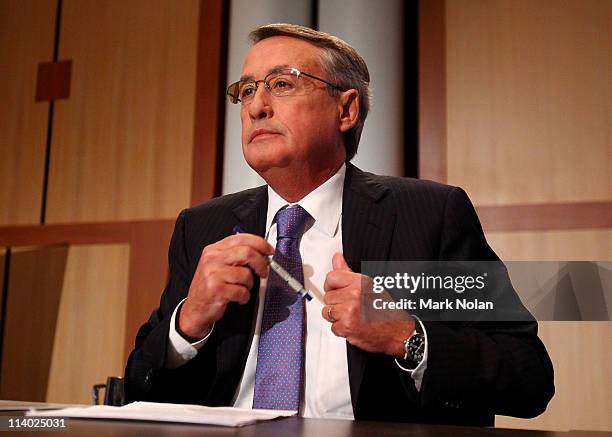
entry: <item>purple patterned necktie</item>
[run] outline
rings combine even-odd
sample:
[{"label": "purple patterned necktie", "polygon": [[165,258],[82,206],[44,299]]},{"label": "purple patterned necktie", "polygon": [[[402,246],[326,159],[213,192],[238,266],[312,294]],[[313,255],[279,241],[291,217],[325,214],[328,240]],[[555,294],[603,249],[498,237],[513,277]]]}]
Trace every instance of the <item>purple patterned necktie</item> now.
[{"label": "purple patterned necktie", "polygon": [[[253,404],[253,408],[268,409],[298,410],[303,379],[304,333],[304,300],[294,291],[274,272],[270,270],[266,289],[258,351]],[[276,216],[277,228],[277,241],[274,259],[295,278],[303,283],[302,263],[299,251],[299,241],[310,216],[300,205],[279,210]]]}]

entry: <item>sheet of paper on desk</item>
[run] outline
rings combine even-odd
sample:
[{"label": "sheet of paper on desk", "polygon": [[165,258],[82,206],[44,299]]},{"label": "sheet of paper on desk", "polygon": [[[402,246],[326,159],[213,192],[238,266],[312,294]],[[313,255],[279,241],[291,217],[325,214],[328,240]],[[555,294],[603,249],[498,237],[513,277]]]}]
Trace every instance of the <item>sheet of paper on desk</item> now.
[{"label": "sheet of paper on desk", "polygon": [[137,420],[217,425],[235,427],[243,426],[257,422],[295,415],[295,411],[275,410],[255,410],[226,407],[209,407],[194,405],[142,402],[135,402],[122,407],[104,406],[94,406],[82,408],[68,408],[50,411],[41,411],[31,410],[25,414],[29,416],[45,416],[79,418],[126,420]]}]

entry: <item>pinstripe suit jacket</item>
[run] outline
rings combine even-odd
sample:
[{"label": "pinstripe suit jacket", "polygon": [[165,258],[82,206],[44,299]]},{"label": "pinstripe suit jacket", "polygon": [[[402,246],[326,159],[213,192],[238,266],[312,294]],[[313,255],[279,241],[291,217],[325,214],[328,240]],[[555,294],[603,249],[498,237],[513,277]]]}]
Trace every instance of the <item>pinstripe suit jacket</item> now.
[{"label": "pinstripe suit jacket", "polygon": [[[412,378],[397,367],[392,357],[363,351],[349,344],[347,348],[351,397],[356,419],[479,425],[493,425],[494,414],[531,417],[541,413],[554,393],[553,368],[545,348],[537,336],[537,322],[497,323],[425,322],[428,338],[428,362],[420,392],[416,390]],[[160,305],[138,332],[135,348],[129,357],[125,377],[126,399],[201,404],[213,406],[230,405],[244,369],[254,329],[259,283],[254,284],[249,302],[244,305],[230,304],[204,348],[188,363],[174,370],[164,369],[170,317],[178,302],[186,296],[203,248],[231,234],[235,224],[250,233],[264,236],[267,205],[267,188],[263,186],[211,200],[201,205],[184,210],[178,217],[169,252],[170,280],[161,298]],[[497,256],[488,245],[473,207],[464,191],[458,188],[427,181],[372,175],[347,164],[342,217],[343,246],[345,257],[354,271],[359,271],[361,260],[498,260]]]}]

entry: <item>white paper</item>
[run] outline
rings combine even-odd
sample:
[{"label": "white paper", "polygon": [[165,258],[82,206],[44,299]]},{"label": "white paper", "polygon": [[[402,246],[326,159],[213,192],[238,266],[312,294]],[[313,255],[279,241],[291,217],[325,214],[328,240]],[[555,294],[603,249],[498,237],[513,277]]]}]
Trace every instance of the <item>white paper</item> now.
[{"label": "white paper", "polygon": [[50,411],[41,411],[31,410],[25,414],[31,416],[46,416],[100,419],[137,420],[219,425],[233,427],[237,427],[267,420],[295,415],[296,411],[276,410],[256,410],[227,407],[208,407],[196,405],[142,402],[135,402],[121,407],[105,406],[101,405],[82,408],[68,408]]}]

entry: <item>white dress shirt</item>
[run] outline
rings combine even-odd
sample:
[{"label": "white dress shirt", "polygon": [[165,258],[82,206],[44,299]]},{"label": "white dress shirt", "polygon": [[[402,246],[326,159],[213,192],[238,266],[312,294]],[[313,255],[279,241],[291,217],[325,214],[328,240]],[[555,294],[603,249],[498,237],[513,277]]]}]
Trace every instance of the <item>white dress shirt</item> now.
[{"label": "white dress shirt", "polygon": [[[304,417],[334,418],[353,419],[348,370],[346,340],[333,334],[330,323],[322,317],[323,305],[316,299],[306,302],[306,328],[304,392],[299,413]],[[327,274],[332,270],[332,257],[334,253],[343,251],[341,222],[342,210],[342,197],[346,168],[344,164],[336,174],[297,203],[309,213],[314,220],[314,224],[304,232],[300,242],[300,253],[303,265],[305,288],[311,290],[317,290],[324,295],[323,285]],[[259,291],[259,301],[254,338],[251,344],[245,368],[234,401],[234,407],[252,408],[259,338],[267,280],[262,278]],[[175,330],[175,318],[181,301],[174,312],[171,320],[166,367],[175,368],[192,359],[205,344],[208,336],[192,345]],[[276,246],[276,225],[274,218],[278,210],[290,204],[268,186],[267,230],[266,239],[272,246]],[[423,373],[426,367],[427,345],[424,358],[417,368],[409,372],[415,381],[416,388],[420,388]]]}]

